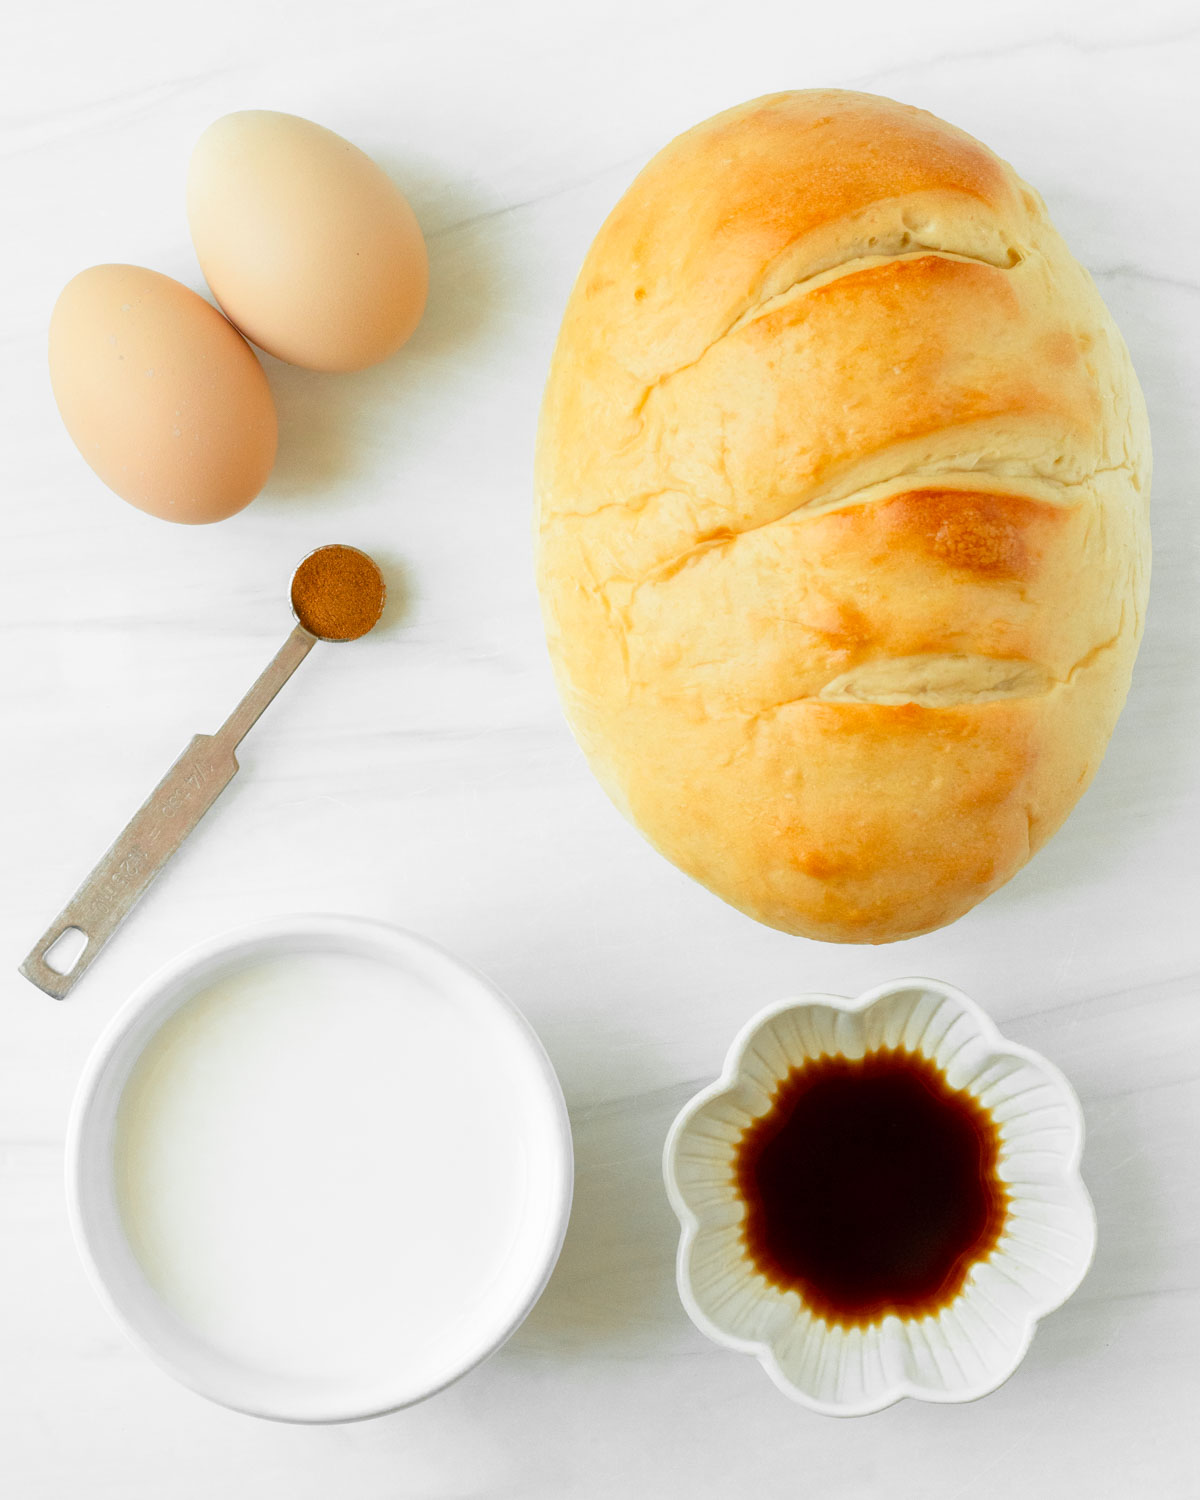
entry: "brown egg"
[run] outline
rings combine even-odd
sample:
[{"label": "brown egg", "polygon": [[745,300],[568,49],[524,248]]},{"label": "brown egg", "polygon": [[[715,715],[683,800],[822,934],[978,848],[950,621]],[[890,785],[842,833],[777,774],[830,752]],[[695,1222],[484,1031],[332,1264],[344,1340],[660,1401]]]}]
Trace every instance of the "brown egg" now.
[{"label": "brown egg", "polygon": [[243,509],[263,488],[274,462],[277,437],[276,413],[266,379],[256,356],[234,327],[202,297],[167,276],[132,265],[108,264],[86,269],[70,281],[56,302],[49,329],[49,366],[55,398],[70,437],[93,470],[121,499],[159,518],[193,524],[218,521]]},{"label": "brown egg", "polygon": [[425,306],[428,276],[426,248],[416,217],[398,188],[370,158],[339,135],[300,117],[268,111],[243,111],[218,119],[201,137],[192,156],[188,182],[188,214],[196,253],[211,290],[230,319],[258,346],[285,361],[315,370],[348,371],[375,364],[398,350],[416,328]]}]

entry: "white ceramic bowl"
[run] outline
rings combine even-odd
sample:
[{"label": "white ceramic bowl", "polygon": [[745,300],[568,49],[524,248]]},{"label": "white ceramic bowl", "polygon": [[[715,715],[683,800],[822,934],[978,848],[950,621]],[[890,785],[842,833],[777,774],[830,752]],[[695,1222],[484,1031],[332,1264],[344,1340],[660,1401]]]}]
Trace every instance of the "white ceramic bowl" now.
[{"label": "white ceramic bowl", "polygon": [[[87,1062],[73,1106],[67,1141],[67,1201],[77,1246],[100,1297],[133,1342],[182,1383],[221,1404],[254,1415],[295,1422],[347,1422],[418,1402],[458,1378],[504,1343],[537,1301],[557,1260],[569,1216],[573,1171],[569,1121],[557,1077],[536,1036],[519,1012],[482,977],[420,937],[377,923],[341,916],[302,916],[266,921],[199,945],[148,980],[116,1016]],[[399,1350],[394,1370],[296,1373],[236,1357],[179,1316],[156,1291],[131,1247],[121,1215],[114,1165],[118,1104],[138,1059],[164,1023],[190,998],[261,962],[314,953],[382,963],[396,974],[398,997],[419,995],[421,1004],[454,1007],[469,1035],[488,1049],[486,1065],[507,1071],[502,1082],[512,1090],[524,1198],[511,1214],[517,1227],[494,1281],[465,1291],[462,1317],[443,1347],[416,1361]],[[470,1108],[454,1094],[455,1058],[441,1055],[425,1061],[445,1082],[448,1108]]]},{"label": "white ceramic bowl", "polygon": [[[907,1396],[937,1402],[971,1401],[995,1389],[1017,1368],[1029,1345],[1038,1321],[1072,1294],[1089,1268],[1095,1246],[1095,1214],[1079,1172],[1084,1125],[1079,1101],[1061,1072],[1029,1049],[1002,1039],[987,1016],[965,995],[934,980],[909,979],[882,986],[855,999],[813,994],[770,1006],[752,1019],[733,1042],[720,1079],[693,1099],[675,1120],[667,1140],[663,1166],[669,1197],[682,1226],[677,1272],[680,1296],[695,1325],[718,1344],[755,1355],[783,1393],[819,1412],[834,1415],[867,1415]],[[780,1291],[759,1272],[745,1251],[742,1234],[745,1207],[734,1188],[734,1162],[742,1131],[769,1108],[774,1091],[792,1068],[825,1054],[857,1058],[884,1046],[919,1052],[939,1065],[952,1087],[969,1092],[990,1111],[1000,1130],[999,1175],[1009,1192],[1008,1218],[995,1252],[972,1268],[960,1294],[936,1316],[902,1319],[894,1314],[864,1328],[848,1328],[814,1317],[795,1291]]]}]

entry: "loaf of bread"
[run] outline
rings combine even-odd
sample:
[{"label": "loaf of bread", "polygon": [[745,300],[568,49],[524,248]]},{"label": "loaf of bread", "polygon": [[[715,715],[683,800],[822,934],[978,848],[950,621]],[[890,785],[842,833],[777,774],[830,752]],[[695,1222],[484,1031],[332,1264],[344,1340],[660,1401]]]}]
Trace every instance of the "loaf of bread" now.
[{"label": "loaf of bread", "polygon": [[1097,768],[1126,695],[1143,619],[1149,572],[1149,437],[1144,403],[1124,345],[1092,282],[1051,226],[1042,200],[981,143],[925,112],[863,93],[819,91],[773,95],[721,114],[670,143],[639,176],[597,235],[568,304],[545,393],[537,452],[538,570],[548,640],[568,717],[600,783],[653,844],[687,873],[760,922],[815,939],[879,943],[917,935],[954,920],[1012,876],[1061,824]]}]

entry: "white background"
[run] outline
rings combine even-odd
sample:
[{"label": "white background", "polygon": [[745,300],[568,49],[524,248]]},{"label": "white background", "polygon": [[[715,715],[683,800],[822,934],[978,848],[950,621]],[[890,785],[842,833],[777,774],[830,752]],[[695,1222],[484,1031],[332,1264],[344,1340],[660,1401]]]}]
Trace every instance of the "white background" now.
[{"label": "white background", "polygon": [[[1196,13],[1191,3],[829,1],[429,3],[209,0],[202,6],[91,2],[10,7],[0,48],[0,412],[4,426],[0,521],[2,833],[0,867],[0,1489],[6,1500],[458,1500],[462,1497],[824,1497],[900,1500],[1187,1497],[1200,1493],[1200,1187],[1196,1165],[1200,1102],[1200,721],[1196,397],[1200,324]],[[1149,398],[1156,451],[1153,607],[1129,705],[1100,776],[1061,834],[1012,884],[946,932],[880,950],[815,945],[758,928],[680,876],[619,819],[593,783],[559,716],[539,631],[529,547],[531,449],[543,375],[566,294],[589,240],[638,167],[673,134],[722,107],[779,88],[835,84],[881,91],[940,113],[987,141],[1039,188],[1124,329]],[[227,1413],[176,1387],[125,1344],[87,1287],[69,1239],[60,1180],[64,1120],[81,1063],[100,1029],[135,984],[185,945],[248,917],[308,908],[376,915],[424,932],[487,971],[527,1011],[557,1064],[573,1115],[579,1169],[575,1215],[557,1275],[529,1322],[491,1363],[422,1408],[348,1429],[288,1429]],[[1013,1381],[974,1407],[908,1404],[850,1423],[790,1406],[751,1360],[712,1347],[687,1323],[673,1289],[674,1225],[659,1182],[659,1152],[669,1119],[717,1069],[734,1031],[763,1002],[809,988],[849,992],[914,971],[957,983],[1069,1074],[1083,1098],[1090,1133],[1084,1169],[1100,1215],[1100,1254],[1077,1298],[1047,1322]],[[46,318],[61,284],[90,262],[130,259],[201,286],[186,232],[182,184],[191,143],[212,118],[240,107],[279,107],[326,122],[377,156],[411,196],[430,241],[433,295],[422,328],[397,359],[361,376],[316,376],[268,362],[283,427],[277,474],[249,511],[211,529],[172,528],[120,504],[84,467],[58,423],[43,365]],[[328,539],[357,543],[382,558],[393,588],[384,630],[356,646],[318,648],[243,747],[241,776],[73,997],[59,1006],[19,979],[14,966],[191,733],[214,729],[289,629],[285,582],[298,557]]]}]

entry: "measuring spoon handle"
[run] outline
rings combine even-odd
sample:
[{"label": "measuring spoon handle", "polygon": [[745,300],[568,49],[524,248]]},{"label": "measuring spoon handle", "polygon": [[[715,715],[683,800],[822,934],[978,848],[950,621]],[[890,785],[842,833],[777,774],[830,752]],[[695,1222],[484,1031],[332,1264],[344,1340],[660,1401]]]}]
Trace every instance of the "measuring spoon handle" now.
[{"label": "measuring spoon handle", "polygon": [[[196,735],[19,967],[22,975],[55,999],[64,999],[144,892],[239,770],[235,748],[311,649],[315,638],[298,625],[216,735]],[[46,962],[46,953],[70,929],[79,929],[87,942],[68,973],[60,973]]]}]

